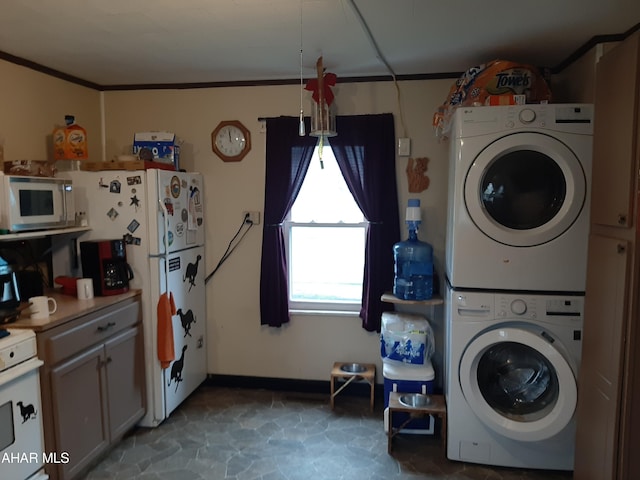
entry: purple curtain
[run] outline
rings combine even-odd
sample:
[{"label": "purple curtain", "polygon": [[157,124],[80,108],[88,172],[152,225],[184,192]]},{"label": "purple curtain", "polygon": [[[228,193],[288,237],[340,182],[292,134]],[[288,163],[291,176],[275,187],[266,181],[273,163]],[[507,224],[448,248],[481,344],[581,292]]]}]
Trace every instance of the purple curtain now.
[{"label": "purple curtain", "polygon": [[[329,142],[350,190],[369,223],[366,240],[362,306],[360,313],[363,329],[380,332],[382,311],[393,309],[393,305],[383,303],[380,299],[383,292],[392,290],[393,278],[393,245],[400,237],[395,165],[395,133],[392,113],[379,115],[337,116],[336,123],[338,136],[330,138]],[[298,119],[293,117],[281,117],[267,120],[265,208],[260,287],[261,324],[278,327],[289,321],[287,267],[282,223],[295,200],[307,171],[317,140],[313,137],[298,137]]]},{"label": "purple curtain", "polygon": [[[260,295],[261,324],[278,327],[289,321],[288,288],[288,274],[282,223],[294,202],[298,194],[309,166],[317,141],[314,137],[298,135],[299,119],[295,117],[280,117],[266,119],[267,136],[266,141],[266,166],[264,222],[261,262]],[[307,119],[306,131],[310,131],[310,125]]]},{"label": "purple curtain", "polygon": [[400,239],[400,233],[395,162],[395,134],[393,114],[381,114],[379,115],[341,116],[336,117],[336,129],[339,135],[332,137],[329,141],[342,173],[351,192],[369,224],[366,238],[362,306],[360,313],[363,329],[380,332],[382,311],[393,310],[393,305],[381,302],[380,298],[384,292],[392,290],[394,273],[393,245]]}]

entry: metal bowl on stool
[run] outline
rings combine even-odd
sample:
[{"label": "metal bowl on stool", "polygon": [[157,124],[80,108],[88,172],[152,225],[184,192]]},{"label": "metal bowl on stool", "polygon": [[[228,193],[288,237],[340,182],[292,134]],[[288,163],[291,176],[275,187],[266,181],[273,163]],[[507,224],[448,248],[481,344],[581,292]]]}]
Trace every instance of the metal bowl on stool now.
[{"label": "metal bowl on stool", "polygon": [[357,374],[365,372],[367,370],[365,366],[361,364],[357,363],[349,363],[341,365],[340,370],[346,373],[354,374],[355,376],[354,381],[359,381],[363,378]]},{"label": "metal bowl on stool", "polygon": [[418,408],[430,406],[432,402],[431,396],[426,394],[416,393],[408,393],[400,395],[399,401],[404,407]]},{"label": "metal bowl on stool", "polygon": [[366,371],[366,367],[364,365],[357,363],[347,363],[349,364],[344,364],[340,366],[340,370],[341,370],[347,373],[355,373],[353,374],[361,373]]}]

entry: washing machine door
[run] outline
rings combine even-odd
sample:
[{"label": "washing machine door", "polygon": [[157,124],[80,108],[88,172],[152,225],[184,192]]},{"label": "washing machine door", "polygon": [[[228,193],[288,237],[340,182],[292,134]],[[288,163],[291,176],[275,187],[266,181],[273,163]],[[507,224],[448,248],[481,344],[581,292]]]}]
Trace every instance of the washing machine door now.
[{"label": "washing machine door", "polygon": [[510,246],[527,247],[539,245],[553,240],[568,230],[578,217],[585,204],[587,192],[585,173],[577,156],[562,142],[551,136],[539,133],[526,132],[508,135],[500,138],[489,145],[479,153],[472,163],[467,173],[464,188],[465,205],[472,220],[483,233],[497,242]]},{"label": "washing machine door", "polygon": [[461,359],[459,370],[459,379],[464,396],[470,408],[485,425],[503,436],[520,441],[539,441],[552,437],[565,428],[572,418],[577,405],[577,389],[575,377],[570,366],[551,340],[542,335],[517,327],[490,330],[476,337],[467,347]]}]

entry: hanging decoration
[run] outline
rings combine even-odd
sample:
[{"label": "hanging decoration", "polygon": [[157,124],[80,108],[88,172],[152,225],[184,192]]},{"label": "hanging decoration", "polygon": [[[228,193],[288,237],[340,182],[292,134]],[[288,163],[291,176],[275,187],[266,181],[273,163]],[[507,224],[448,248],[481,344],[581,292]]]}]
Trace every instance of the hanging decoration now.
[{"label": "hanging decoration", "polygon": [[300,104],[299,125],[298,135],[302,137],[306,134],[304,121],[303,98],[303,91],[304,87],[303,80],[303,53],[302,34],[303,30],[302,19],[302,0],[300,2]]},{"label": "hanging decoration", "polygon": [[335,124],[335,113],[333,107],[334,95],[331,89],[336,83],[337,76],[332,73],[324,73],[323,58],[321,55],[316,62],[317,79],[312,79],[307,82],[305,89],[313,92],[312,95],[311,128],[310,135],[319,138],[318,152],[322,167],[322,150],[325,137],[332,137],[337,135]]},{"label": "hanging decoration", "polygon": [[302,103],[303,89],[302,65],[303,59],[303,51],[301,47],[300,52],[300,102],[299,125],[299,129],[298,133],[300,137],[305,136],[306,132],[305,133],[304,115],[304,111]]}]

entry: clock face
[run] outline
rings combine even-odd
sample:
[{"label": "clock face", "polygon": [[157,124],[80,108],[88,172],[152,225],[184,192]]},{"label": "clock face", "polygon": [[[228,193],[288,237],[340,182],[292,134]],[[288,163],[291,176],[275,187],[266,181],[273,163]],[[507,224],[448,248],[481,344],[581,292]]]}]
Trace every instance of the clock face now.
[{"label": "clock face", "polygon": [[216,137],[216,144],[219,150],[224,154],[228,156],[237,156],[243,151],[246,145],[246,139],[244,133],[237,127],[233,125],[227,125],[220,129]]},{"label": "clock face", "polygon": [[226,121],[220,123],[212,134],[212,146],[215,153],[222,158],[223,161],[240,161],[250,149],[250,141],[249,132],[239,121]]}]

